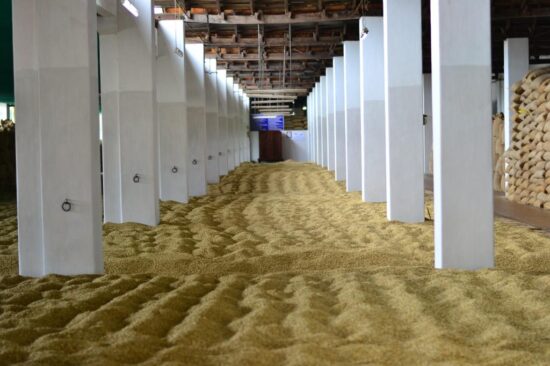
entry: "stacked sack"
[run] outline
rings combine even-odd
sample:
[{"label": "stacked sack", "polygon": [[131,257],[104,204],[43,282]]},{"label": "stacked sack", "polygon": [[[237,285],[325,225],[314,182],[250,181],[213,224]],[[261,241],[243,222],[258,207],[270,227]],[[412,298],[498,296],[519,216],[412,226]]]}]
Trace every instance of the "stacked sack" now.
[{"label": "stacked sack", "polygon": [[509,176],[508,181],[507,198],[513,201],[538,207],[550,209],[550,68],[543,68],[529,72],[523,80],[515,84],[512,89],[515,94],[511,106],[513,113],[512,120],[514,125],[511,148],[506,153],[506,172]]},{"label": "stacked sack", "polygon": [[495,191],[504,192],[505,188],[505,169],[504,146],[504,116],[501,112],[493,116],[493,120],[492,128],[493,134],[493,161],[495,165],[493,175],[493,187]]},{"label": "stacked sack", "polygon": [[294,109],[294,115],[290,116],[285,116],[285,130],[307,130],[308,126],[307,120],[307,116],[303,110],[299,109]]}]

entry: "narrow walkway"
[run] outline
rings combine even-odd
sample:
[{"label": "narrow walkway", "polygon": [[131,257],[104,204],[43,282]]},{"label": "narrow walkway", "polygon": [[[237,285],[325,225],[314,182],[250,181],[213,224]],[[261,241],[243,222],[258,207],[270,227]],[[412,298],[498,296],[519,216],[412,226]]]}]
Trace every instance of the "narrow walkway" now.
[{"label": "narrow walkway", "polygon": [[[513,202],[506,199],[503,193],[499,192],[494,192],[494,211],[495,215],[529,225],[535,228],[547,231],[550,231],[550,210],[546,210]],[[425,175],[425,189],[433,193],[433,175]]]}]

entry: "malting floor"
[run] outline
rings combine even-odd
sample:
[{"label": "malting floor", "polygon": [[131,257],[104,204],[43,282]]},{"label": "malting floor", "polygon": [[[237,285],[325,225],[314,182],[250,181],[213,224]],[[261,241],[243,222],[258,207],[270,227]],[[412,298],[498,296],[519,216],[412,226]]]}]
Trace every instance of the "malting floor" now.
[{"label": "malting floor", "polygon": [[154,365],[347,365],[381,364],[390,365],[442,364],[465,365],[550,365],[550,238],[547,233],[498,218],[495,224],[497,269],[474,272],[433,270],[433,223],[410,225],[386,222],[384,204],[363,204],[358,193],[347,193],[329,172],[313,165],[288,162],[270,165],[243,165],[210,189],[208,196],[194,199],[188,204],[161,203],[161,224],[153,228],[135,224],[104,224],[105,276],[56,276],[34,279],[17,276],[17,240],[15,204],[0,204],[0,364],[103,365],[135,364]]}]

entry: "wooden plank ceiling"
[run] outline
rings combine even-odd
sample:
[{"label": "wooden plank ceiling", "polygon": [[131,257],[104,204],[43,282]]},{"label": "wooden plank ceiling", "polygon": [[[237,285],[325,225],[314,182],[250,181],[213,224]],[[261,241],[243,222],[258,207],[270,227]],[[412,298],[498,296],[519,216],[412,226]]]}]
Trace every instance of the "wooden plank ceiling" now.
[{"label": "wooden plank ceiling", "polygon": [[[382,15],[382,0],[185,0],[156,0],[156,5],[163,7],[165,14],[157,15],[157,19],[174,18],[174,13],[186,20],[186,41],[205,43],[206,56],[218,58],[218,68],[226,68],[247,91],[290,88],[307,90],[291,94],[305,95],[332,64],[332,58],[343,54],[342,42],[346,40],[357,40],[359,33],[357,19],[362,15]],[[503,39],[514,37],[529,37],[531,63],[550,63],[550,0],[492,0],[492,38],[493,70],[495,74],[503,71]],[[430,72],[430,0],[423,0],[423,26],[424,72]]]}]

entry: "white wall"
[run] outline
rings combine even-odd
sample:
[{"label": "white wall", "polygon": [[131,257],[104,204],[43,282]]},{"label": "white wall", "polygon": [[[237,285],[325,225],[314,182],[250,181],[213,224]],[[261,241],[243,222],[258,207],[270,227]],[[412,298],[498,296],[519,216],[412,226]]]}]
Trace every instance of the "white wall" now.
[{"label": "white wall", "polygon": [[292,131],[282,131],[282,152],[284,160],[291,160],[303,162],[308,162],[309,136],[307,130],[294,130]]},{"label": "white wall", "polygon": [[259,139],[259,132],[257,131],[251,131],[250,134],[251,156],[251,160],[255,162],[259,161],[260,154]]}]

